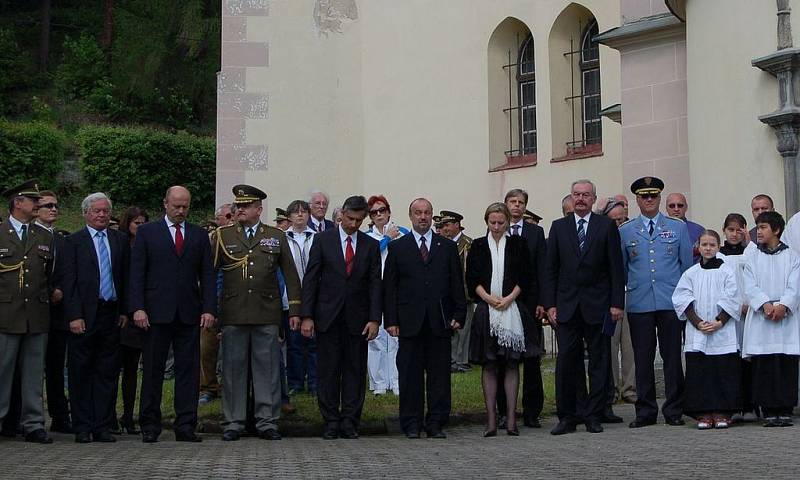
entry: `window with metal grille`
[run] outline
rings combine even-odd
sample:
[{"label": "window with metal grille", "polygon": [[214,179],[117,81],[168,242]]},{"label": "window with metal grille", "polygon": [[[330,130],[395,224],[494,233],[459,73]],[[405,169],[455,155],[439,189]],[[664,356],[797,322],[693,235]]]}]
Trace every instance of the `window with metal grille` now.
[{"label": "window with metal grille", "polygon": [[[599,32],[596,20],[593,20],[582,30],[580,48],[575,50],[571,39],[571,51],[563,54],[573,59],[571,63],[572,73],[572,95],[564,99],[571,103],[571,108],[573,120],[572,140],[567,142],[568,154],[587,150],[589,146],[602,144],[600,81],[599,43],[593,39]],[[575,72],[576,66],[580,73],[577,82]]]},{"label": "window with metal grille", "polygon": [[507,157],[514,157],[535,154],[537,150],[535,60],[533,38],[529,35],[518,49],[516,62],[513,62],[512,51],[508,50],[508,64],[503,66],[508,76],[508,107],[503,109],[508,118],[509,130],[508,149],[504,152]]}]

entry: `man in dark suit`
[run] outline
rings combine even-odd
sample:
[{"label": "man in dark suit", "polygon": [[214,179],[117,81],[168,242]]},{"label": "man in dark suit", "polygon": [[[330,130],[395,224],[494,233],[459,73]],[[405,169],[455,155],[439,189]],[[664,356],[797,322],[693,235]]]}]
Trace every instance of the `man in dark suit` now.
[{"label": "man in dark suit", "polygon": [[329,198],[323,191],[314,191],[310,196],[309,201],[310,213],[308,223],[308,225],[314,232],[319,233],[326,230],[331,229],[335,226],[333,222],[325,218],[329,204]]},{"label": "man in dark suit", "polygon": [[[548,319],[556,331],[559,348],[556,369],[556,400],[559,423],[550,433],[557,435],[574,432],[576,424],[582,419],[590,433],[603,432],[601,421],[606,403],[606,387],[609,373],[609,336],[604,334],[604,323],[617,322],[622,319],[624,304],[624,276],[619,232],[614,221],[607,217],[590,213],[596,198],[595,186],[588,180],[579,180],[572,184],[571,195],[574,201],[574,214],[553,222],[548,239],[546,270],[542,301],[547,310]],[[583,381],[583,342],[589,347],[589,393],[583,413],[578,412],[577,385]]]},{"label": "man in dark suit", "polygon": [[191,196],[186,188],[178,186],[168,188],[164,201],[165,217],[138,227],[136,240],[131,257],[130,278],[130,308],[137,326],[146,330],[143,348],[144,373],[143,377],[139,420],[145,444],[156,442],[161,431],[161,407],[162,387],[167,356],[170,346],[174,349],[175,365],[175,435],[177,441],[200,442],[200,438],[194,432],[196,426],[199,384],[199,340],[200,328],[210,328],[215,320],[217,298],[215,277],[208,234],[202,227],[186,222]]},{"label": "man in dark suit", "polygon": [[318,394],[319,408],[325,422],[323,438],[334,439],[338,436],[350,439],[358,438],[357,431],[365,397],[368,343],[377,336],[382,311],[381,258],[378,242],[359,230],[368,210],[367,200],[360,195],[347,198],[342,208],[342,221],[339,228],[334,228],[317,235],[311,249],[303,283],[301,310],[303,320],[301,331],[305,337],[317,336],[318,370],[319,389]]},{"label": "man in dark suit", "polygon": [[[412,233],[390,243],[384,270],[384,323],[389,334],[400,337],[397,358],[400,388],[400,421],[407,438],[419,438],[423,425],[430,438],[447,438],[442,429],[448,423],[451,405],[450,373],[451,333],[463,325],[466,314],[466,302],[463,284],[463,273],[456,244],[431,231],[432,205],[428,200],[419,197],[409,205],[409,216],[412,223]],[[428,409],[423,422],[423,417],[426,392]]]},{"label": "man in dark suit", "polygon": [[[528,201],[528,193],[521,189],[512,189],[505,196],[504,202],[509,209],[511,216],[509,231],[510,235],[520,235],[525,239],[529,253],[529,260],[530,284],[527,289],[522,290],[527,294],[520,298],[533,316],[536,324],[540,346],[542,346],[543,330],[540,320],[544,317],[544,310],[541,303],[540,294],[541,288],[544,282],[544,270],[546,251],[546,245],[543,228],[525,221],[524,217]],[[522,401],[523,407],[523,422],[525,426],[537,428],[541,427],[539,419],[544,403],[544,393],[541,372],[541,356],[534,356],[523,359],[524,377]],[[498,391],[497,405],[500,416],[505,418],[506,400],[504,391],[501,387]],[[502,368],[498,373],[498,381],[501,385],[504,380]]]},{"label": "man in dark suit", "polygon": [[71,332],[68,342],[69,389],[76,443],[115,442],[110,432],[115,417],[116,387],[119,370],[119,342],[120,328],[128,322],[126,298],[130,249],[128,237],[125,233],[109,228],[112,205],[105,193],[92,193],[83,200],[82,208],[87,227],[67,237],[61,257],[63,263],[64,315]]}]

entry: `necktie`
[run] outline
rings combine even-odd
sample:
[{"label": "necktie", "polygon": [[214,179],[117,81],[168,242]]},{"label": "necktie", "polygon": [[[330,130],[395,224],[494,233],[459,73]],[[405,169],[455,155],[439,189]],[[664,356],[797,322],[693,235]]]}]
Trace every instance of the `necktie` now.
[{"label": "necktie", "polygon": [[652,236],[654,231],[654,223],[652,219],[649,222],[649,235]]},{"label": "necktie", "polygon": [[346,273],[348,277],[351,275],[353,269],[354,251],[352,244],[352,238],[349,236],[347,236],[346,241],[345,264],[346,262]]},{"label": "necktie", "polygon": [[99,260],[100,280],[100,286],[99,297],[105,301],[111,301],[114,297],[114,289],[111,262],[109,253],[104,240],[106,234],[102,230],[96,233]]},{"label": "necktie", "polygon": [[21,229],[22,234],[21,235],[21,242],[25,245],[27,244],[28,232],[28,225],[26,224],[22,224]]},{"label": "necktie", "polygon": [[254,235],[253,227],[248,227],[247,232],[247,237],[249,242],[252,242]]},{"label": "necktie", "polygon": [[512,235],[518,236],[519,234],[520,225],[515,225],[517,224],[511,226],[513,231]]},{"label": "necktie", "polygon": [[578,232],[577,230],[580,251],[583,252],[585,244],[586,239],[585,226],[586,220],[581,218],[578,222]]},{"label": "necktie", "polygon": [[176,252],[180,257],[183,252],[183,246],[184,240],[183,235],[181,229],[181,224],[177,223],[173,225],[176,231],[175,234],[175,244]]},{"label": "necktie", "polygon": [[320,221],[317,225],[316,231],[318,232],[322,232],[324,229],[324,220],[322,221]]},{"label": "necktie", "polygon": [[429,256],[429,251],[427,246],[426,243],[426,239],[424,236],[420,237],[420,251],[422,258],[423,262],[427,264]]}]

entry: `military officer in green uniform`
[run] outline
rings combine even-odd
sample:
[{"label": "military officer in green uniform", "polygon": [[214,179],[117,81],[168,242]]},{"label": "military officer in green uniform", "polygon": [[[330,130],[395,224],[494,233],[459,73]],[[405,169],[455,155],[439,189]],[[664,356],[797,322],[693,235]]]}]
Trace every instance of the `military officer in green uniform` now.
[{"label": "military officer in green uniform", "polygon": [[53,236],[49,231],[33,222],[36,216],[38,199],[41,198],[37,180],[31,180],[2,193],[9,202],[9,218],[0,223],[0,424],[7,413],[18,354],[20,354],[22,414],[21,420],[27,442],[52,443],[44,427],[43,402],[43,374],[48,333],[50,329],[49,290],[48,286],[52,268],[53,250]]},{"label": "military officer in green uniform", "polygon": [[288,214],[285,209],[281,208],[275,208],[276,214],[274,219],[275,225],[279,230],[286,231],[292,225],[289,219]]},{"label": "military officer in green uniform", "polygon": [[[475,306],[471,299],[472,295],[466,289],[465,283],[465,293],[467,301],[467,313],[465,323],[463,328],[455,331],[451,340],[451,372],[464,372],[470,368],[469,360],[469,341],[471,324]],[[456,212],[444,210],[439,214],[440,233],[447,238],[456,242],[462,267],[462,272],[466,270],[466,259],[472,243],[472,239],[463,233],[464,228],[460,225],[464,217]]]},{"label": "military officer in green uniform", "polygon": [[233,441],[238,439],[245,427],[248,396],[248,361],[252,371],[256,427],[262,439],[280,440],[277,425],[281,410],[281,384],[279,331],[281,326],[282,304],[277,275],[278,267],[283,271],[288,299],[290,323],[299,326],[300,283],[291,252],[283,231],[261,223],[262,201],[267,195],[257,188],[247,185],[236,185],[233,189],[236,208],[236,221],[233,225],[220,227],[212,236],[215,267],[222,272],[222,287],[219,302],[219,319],[222,331],[222,358],[224,431],[222,440]]}]

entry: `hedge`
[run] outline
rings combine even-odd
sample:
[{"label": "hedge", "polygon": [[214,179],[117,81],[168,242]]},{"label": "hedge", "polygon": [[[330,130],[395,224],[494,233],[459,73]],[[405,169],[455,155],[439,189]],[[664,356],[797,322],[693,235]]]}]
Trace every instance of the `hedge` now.
[{"label": "hedge", "polygon": [[192,194],[192,210],[213,209],[215,190],[215,139],[182,133],[175,134],[144,128],[124,127],[88,126],[80,129],[76,138],[81,151],[80,164],[86,189],[90,191],[104,191],[117,205],[138,205],[154,211],[160,211],[165,190],[170,186],[178,184],[187,187]]},{"label": "hedge", "polygon": [[56,178],[63,168],[66,151],[66,137],[54,126],[40,122],[13,122],[0,118],[0,186],[0,190],[12,187],[30,178],[37,178],[40,182],[40,189],[52,189],[56,187]]}]

